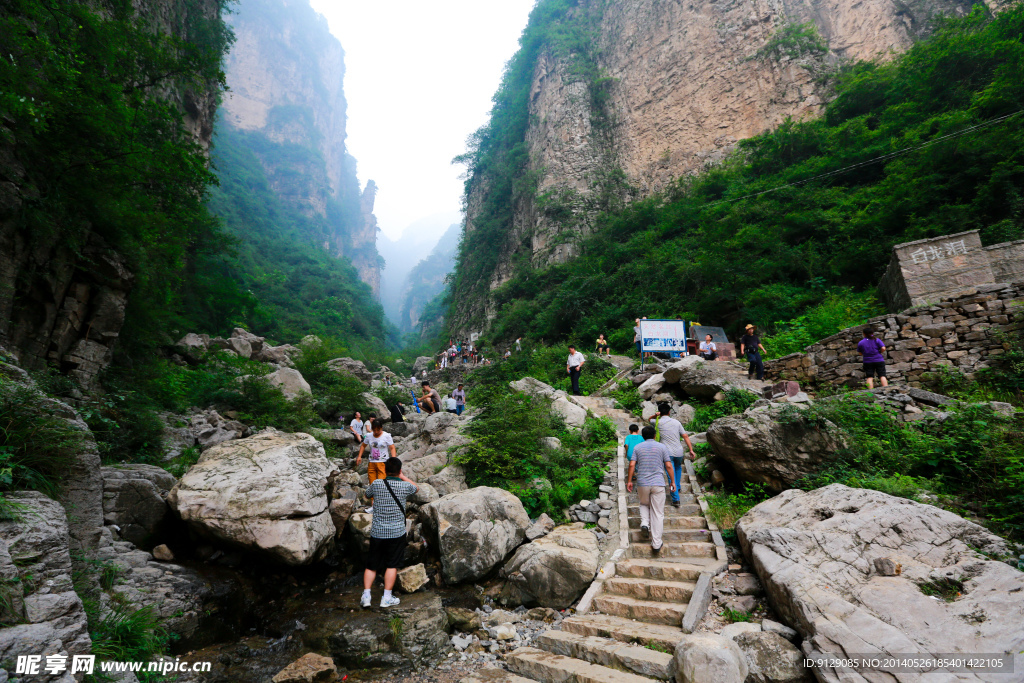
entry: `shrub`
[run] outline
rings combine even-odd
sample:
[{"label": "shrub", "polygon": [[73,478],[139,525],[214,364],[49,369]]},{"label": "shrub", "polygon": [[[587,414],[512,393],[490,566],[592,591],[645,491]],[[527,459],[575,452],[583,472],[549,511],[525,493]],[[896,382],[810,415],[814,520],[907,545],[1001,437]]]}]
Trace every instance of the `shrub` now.
[{"label": "shrub", "polygon": [[619,406],[624,409],[637,416],[641,416],[641,413],[643,400],[636,388],[630,380],[620,380],[615,389],[606,393],[605,395],[616,400]]},{"label": "shrub", "polygon": [[[66,409],[37,390],[9,380],[0,375],[0,491],[23,489],[37,490],[51,497],[57,495],[62,481],[80,449],[86,447],[84,432],[62,414]],[[17,511],[9,504],[4,507],[12,514]]]},{"label": "shrub", "polygon": [[718,418],[742,412],[760,398],[751,392],[738,389],[733,389],[727,392],[723,400],[704,404],[695,404],[695,417],[686,427],[689,432],[705,432],[712,422]]},{"label": "shrub", "polygon": [[722,530],[730,530],[734,528],[737,521],[753,507],[759,503],[771,497],[766,488],[763,484],[748,484],[744,485],[743,490],[737,493],[723,493],[708,494],[706,498],[708,505],[708,514],[712,521]]}]

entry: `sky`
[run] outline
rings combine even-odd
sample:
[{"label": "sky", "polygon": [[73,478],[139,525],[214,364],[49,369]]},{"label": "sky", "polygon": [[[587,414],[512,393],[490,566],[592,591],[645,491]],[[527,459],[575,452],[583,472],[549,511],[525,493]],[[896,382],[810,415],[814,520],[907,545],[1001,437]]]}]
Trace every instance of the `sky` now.
[{"label": "sky", "polygon": [[379,187],[374,211],[384,235],[396,240],[407,226],[426,216],[456,212],[461,205],[463,167],[450,164],[452,158],[464,152],[466,137],[486,122],[492,96],[499,85],[504,65],[515,52],[535,0],[310,0],[313,7],[327,18],[332,33],[339,39],[346,53],[345,91],[348,102],[348,151],[357,159],[360,182],[373,179]]}]

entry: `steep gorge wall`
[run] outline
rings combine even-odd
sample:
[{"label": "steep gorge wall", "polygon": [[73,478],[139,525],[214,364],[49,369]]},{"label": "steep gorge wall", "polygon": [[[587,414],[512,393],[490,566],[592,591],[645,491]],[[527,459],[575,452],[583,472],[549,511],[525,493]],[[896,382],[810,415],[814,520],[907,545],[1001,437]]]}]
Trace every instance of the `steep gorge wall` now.
[{"label": "steep gorge wall", "polygon": [[[536,268],[574,257],[578,238],[589,231],[588,218],[611,193],[623,201],[663,191],[673,180],[725,158],[738,141],[774,128],[789,118],[798,119],[815,116],[829,97],[827,79],[821,78],[842,61],[870,59],[903,50],[928,33],[936,14],[962,15],[970,11],[971,0],[920,0],[911,4],[890,0],[712,0],[701,3],[668,2],[664,0],[628,0],[604,3],[594,41],[594,60],[601,79],[599,99],[573,66],[576,55],[556,56],[553,50],[543,51],[535,62],[529,101],[530,124],[524,139],[529,153],[528,172],[537,192],[518,197],[495,270],[486,275],[490,291],[507,281],[524,258]],[[454,326],[477,330],[495,311],[485,297],[476,297],[456,307]],[[472,176],[467,190],[467,235],[470,240],[491,188],[487,176]],[[800,51],[785,30],[812,23],[826,48],[824,52],[806,44]],[[584,0],[576,10],[578,16],[600,7],[600,0]]]},{"label": "steep gorge wall", "polygon": [[362,278],[379,297],[380,277],[376,246],[377,223],[372,211],[376,189],[372,180],[361,193],[356,173],[356,161],[346,152],[346,102],[343,86],[345,72],[343,47],[329,32],[325,19],[313,11],[307,0],[243,0],[230,18],[237,40],[225,63],[229,88],[222,106],[224,123],[262,136],[252,148],[259,156],[277,195],[309,216],[321,218],[327,227],[317,239],[336,256],[350,258]]},{"label": "steep gorge wall", "polygon": [[[33,170],[22,163],[17,139],[4,122],[0,147],[0,344],[18,354],[22,367],[35,370],[50,364],[71,375],[86,389],[93,387],[97,374],[110,364],[123,325],[128,298],[136,279],[123,258],[90,228],[79,245],[68,244],[58,226],[35,227],[27,217],[39,195],[32,187]],[[216,0],[145,0],[134,4],[139,17],[156,31],[178,36],[195,22],[211,22],[219,19],[220,5]],[[161,95],[179,106],[185,128],[207,150],[210,145],[219,92],[219,85],[211,82],[204,88],[175,85],[164,88]]]}]

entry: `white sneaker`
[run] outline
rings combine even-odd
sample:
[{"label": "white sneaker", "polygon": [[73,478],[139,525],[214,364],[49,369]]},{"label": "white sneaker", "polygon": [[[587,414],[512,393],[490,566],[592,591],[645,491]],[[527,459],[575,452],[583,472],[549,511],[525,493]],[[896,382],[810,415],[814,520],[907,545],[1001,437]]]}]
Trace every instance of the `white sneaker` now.
[{"label": "white sneaker", "polygon": [[392,595],[390,598],[386,597],[382,597],[380,604],[380,607],[384,608],[389,607],[396,606],[400,604],[400,599]]},{"label": "white sneaker", "polygon": [[361,599],[361,608],[368,608],[371,606],[371,602],[372,598],[370,594],[364,594]]}]

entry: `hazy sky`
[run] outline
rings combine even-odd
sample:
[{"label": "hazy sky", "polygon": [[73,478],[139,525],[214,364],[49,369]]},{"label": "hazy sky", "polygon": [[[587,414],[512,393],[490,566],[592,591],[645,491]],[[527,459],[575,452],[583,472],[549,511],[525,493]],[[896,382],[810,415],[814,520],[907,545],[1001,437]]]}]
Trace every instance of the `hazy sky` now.
[{"label": "hazy sky", "polygon": [[348,148],[358,161],[358,175],[362,183],[371,178],[380,186],[375,210],[382,232],[396,239],[405,227],[423,216],[459,210],[462,190],[462,167],[450,165],[451,159],[465,151],[465,138],[485,122],[505,63],[513,54],[535,0],[310,0],[313,7],[328,19],[332,33],[340,40],[346,53],[345,91],[348,102]]}]

